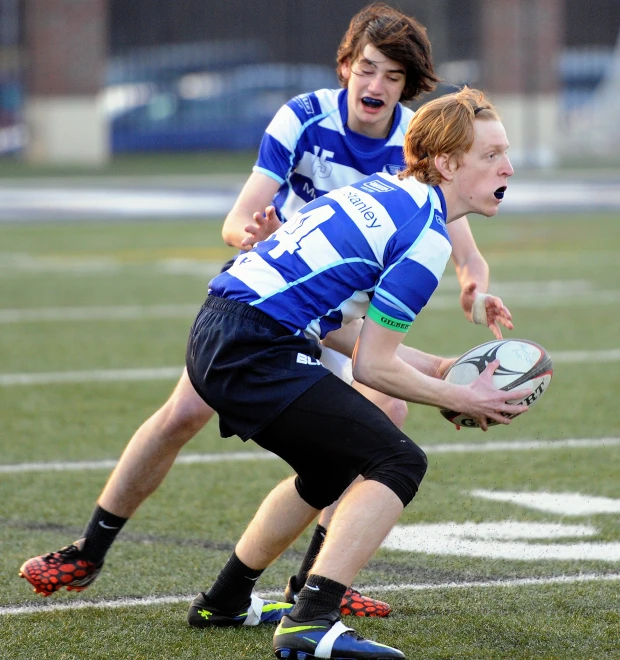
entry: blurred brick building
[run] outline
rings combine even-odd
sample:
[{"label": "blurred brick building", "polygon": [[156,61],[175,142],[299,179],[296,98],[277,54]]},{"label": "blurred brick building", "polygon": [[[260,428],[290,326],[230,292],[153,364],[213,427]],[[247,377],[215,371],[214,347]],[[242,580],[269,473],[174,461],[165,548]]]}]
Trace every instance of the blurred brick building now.
[{"label": "blurred brick building", "polygon": [[[332,84],[336,49],[352,15],[368,3],[364,0],[228,0],[217,2],[195,0],[0,0],[0,153],[7,138],[10,142],[20,97],[28,134],[26,153],[31,160],[103,162],[113,150],[140,148],[130,125],[123,135],[119,120],[102,107],[100,90],[144,83],[152,87],[131,90],[132,95],[151,94],[151,102],[136,125],[164,119],[174,111],[189,128],[184,135],[152,140],[149,148],[193,148],[210,144],[204,125],[213,125],[213,147],[246,148],[255,145],[270,114],[288,94],[306,91],[308,86]],[[439,73],[447,84],[438,90],[445,93],[450,85],[473,84],[491,92],[509,126],[516,155],[536,166],[549,161],[556,148],[554,134],[559,104],[574,105],[575,112],[561,120],[568,126],[607,71],[620,28],[620,1],[614,0],[412,0],[396,0],[391,4],[418,18],[428,28]],[[223,117],[239,109],[239,97],[256,103],[245,108],[249,125],[242,135],[247,141],[234,144],[235,133],[217,128],[216,109]],[[230,85],[237,84],[230,74],[226,79],[226,94],[221,93],[222,81],[204,73],[231,71],[245,64],[266,65],[260,72],[246,71],[236,96]],[[181,81],[190,97],[184,110],[166,86],[193,72],[202,76]],[[197,111],[199,94],[220,94],[219,107]],[[263,90],[244,89],[248,78],[273,77]],[[111,124],[113,141],[107,140]]]}]

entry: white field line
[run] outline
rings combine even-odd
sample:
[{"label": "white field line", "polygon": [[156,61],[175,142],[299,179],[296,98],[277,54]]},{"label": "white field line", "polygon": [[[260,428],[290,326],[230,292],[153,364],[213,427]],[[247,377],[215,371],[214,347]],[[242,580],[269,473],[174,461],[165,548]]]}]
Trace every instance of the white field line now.
[{"label": "white field line", "polygon": [[[40,322],[116,321],[155,318],[182,318],[195,316],[200,308],[200,303],[176,305],[148,305],[65,307],[33,308],[10,308],[0,309],[0,324],[8,324]],[[615,304],[620,302],[620,291],[562,292],[553,291],[540,295],[527,291],[511,293],[504,298],[510,307],[521,308],[554,307],[605,304]],[[453,294],[438,294],[429,301],[429,307],[438,310],[449,310],[458,308],[457,296]],[[200,264],[201,275],[204,274],[204,264]]]},{"label": "white field line", "polygon": [[199,217],[225,216],[235,202],[235,192],[219,192],[199,190],[150,190],[103,188],[90,189],[34,187],[27,190],[0,188],[0,205],[3,217],[22,219],[43,214],[47,218],[59,216],[66,217],[79,216],[79,220],[104,216],[121,217],[162,216],[178,217],[182,216]]},{"label": "white field line", "polygon": [[[620,301],[620,291],[615,290],[593,291],[586,291],[574,293],[568,291],[560,293],[556,292],[548,293],[544,292],[536,294],[528,291],[523,292],[517,291],[503,294],[498,286],[497,291],[493,291],[497,295],[501,296],[506,305],[511,309],[561,307],[572,307],[598,305],[611,305]],[[428,303],[428,309],[442,310],[459,309],[458,302],[456,296],[439,293],[433,296]]]},{"label": "white field line", "polygon": [[[403,591],[433,591],[457,589],[496,588],[514,588],[536,586],[580,584],[594,582],[615,582],[620,581],[620,574],[600,574],[592,573],[588,574],[569,575],[537,578],[528,578],[486,581],[482,582],[454,582],[441,584],[423,583],[412,583],[408,584],[364,586],[364,592],[376,592],[381,593]],[[168,604],[189,604],[193,599],[195,594],[187,595],[168,596],[141,598],[122,598],[114,600],[100,601],[78,601],[70,603],[46,604],[35,606],[0,607],[0,615],[18,615],[68,611],[86,609],[114,609],[139,606],[154,606]],[[282,591],[262,592],[257,595],[267,599],[282,598]]]},{"label": "white field line", "polygon": [[[497,441],[477,443],[431,444],[424,446],[424,451],[429,454],[465,453],[499,451],[525,451],[594,448],[604,448],[620,446],[620,438],[606,437],[587,439],[526,440],[508,441]],[[118,461],[110,459],[95,461],[51,462],[42,462],[0,465],[0,474],[8,474],[34,472],[97,470],[99,469],[113,469]],[[192,454],[180,454],[174,463],[188,465],[197,464],[278,459],[276,455],[262,451],[245,451],[239,452]]]},{"label": "white field line", "polygon": [[62,322],[85,321],[109,321],[160,318],[179,318],[195,316],[200,308],[199,303],[181,305],[121,306],[81,307],[61,307],[18,309],[0,309],[0,324],[32,322],[48,322],[55,321]]},{"label": "white field line", "polygon": [[[37,385],[72,383],[137,381],[149,381],[175,379],[180,377],[183,367],[162,367],[156,368],[120,369],[58,372],[0,374],[0,386]],[[555,364],[592,363],[603,363],[620,361],[620,349],[607,349],[609,350],[586,351],[567,351],[549,352]]]},{"label": "white field line", "polygon": [[181,376],[183,367],[164,367],[160,368],[114,369],[104,370],[76,371],[37,373],[0,374],[0,386],[29,385],[64,384],[99,382],[147,381],[177,379]]},{"label": "white field line", "polygon": [[[0,474],[47,471],[82,471],[86,470],[113,469],[117,463],[117,459],[105,459],[96,461],[52,462],[42,462],[7,465],[0,465]],[[175,464],[190,464],[213,463],[246,461],[265,460],[271,460],[279,457],[266,451],[244,451],[242,452],[234,452],[202,454],[182,454],[176,458]]]},{"label": "white field line", "polygon": [[549,352],[554,363],[576,363],[593,362],[600,363],[616,361],[620,361],[620,349],[612,349],[608,350],[586,351],[557,351]]}]

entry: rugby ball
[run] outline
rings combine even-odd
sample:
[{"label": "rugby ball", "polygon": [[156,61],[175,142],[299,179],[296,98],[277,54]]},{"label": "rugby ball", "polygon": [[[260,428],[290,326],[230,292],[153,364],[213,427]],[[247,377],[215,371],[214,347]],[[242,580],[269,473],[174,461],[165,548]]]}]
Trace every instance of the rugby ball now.
[{"label": "rugby ball", "polygon": [[[553,372],[552,361],[546,350],[540,345],[532,341],[520,339],[501,339],[487,342],[470,350],[458,358],[444,374],[443,379],[454,384],[467,385],[476,379],[490,363],[498,359],[500,363],[493,376],[493,382],[497,388],[507,391],[529,387],[532,391],[530,395],[522,399],[509,401],[512,403],[526,403],[528,407],[536,403],[548,388]],[[440,413],[448,420],[459,427],[479,428],[479,423],[467,415],[441,408]],[[500,422],[489,420],[488,425],[496,425]]]}]

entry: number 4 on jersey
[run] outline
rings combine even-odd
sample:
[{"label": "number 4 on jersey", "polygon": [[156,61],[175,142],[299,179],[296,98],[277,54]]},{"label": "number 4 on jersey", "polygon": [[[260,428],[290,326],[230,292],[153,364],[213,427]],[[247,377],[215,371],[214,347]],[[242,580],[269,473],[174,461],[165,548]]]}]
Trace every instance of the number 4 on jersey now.
[{"label": "number 4 on jersey", "polygon": [[334,209],[327,205],[323,205],[303,215],[299,215],[289,222],[285,224],[273,234],[271,238],[278,241],[278,245],[269,251],[269,256],[275,259],[279,258],[286,252],[292,254],[301,247],[301,243],[303,239],[320,225],[334,215]]}]

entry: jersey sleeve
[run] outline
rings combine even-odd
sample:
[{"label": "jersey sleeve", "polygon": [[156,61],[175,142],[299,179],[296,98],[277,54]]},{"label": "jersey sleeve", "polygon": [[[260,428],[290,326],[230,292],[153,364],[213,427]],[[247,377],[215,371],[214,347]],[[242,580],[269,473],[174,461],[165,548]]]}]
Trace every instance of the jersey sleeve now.
[{"label": "jersey sleeve", "polygon": [[302,134],[307,112],[304,102],[308,95],[296,97],[280,108],[268,126],[261,141],[257,161],[253,169],[273,178],[281,184],[285,181],[288,174],[298,163],[298,143]]},{"label": "jersey sleeve", "polygon": [[406,333],[417,316],[435,291],[442,276],[451,253],[451,245],[445,234],[430,228],[417,241],[386,267],[376,287],[367,315],[381,325],[390,329]]}]

